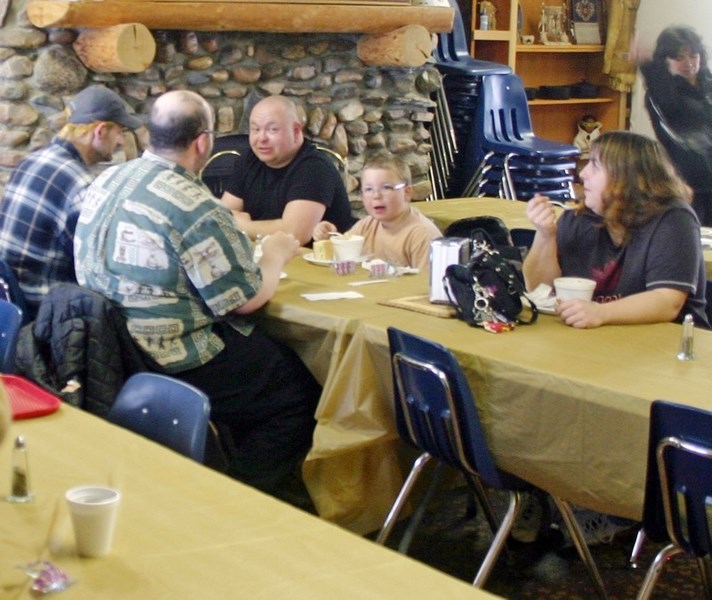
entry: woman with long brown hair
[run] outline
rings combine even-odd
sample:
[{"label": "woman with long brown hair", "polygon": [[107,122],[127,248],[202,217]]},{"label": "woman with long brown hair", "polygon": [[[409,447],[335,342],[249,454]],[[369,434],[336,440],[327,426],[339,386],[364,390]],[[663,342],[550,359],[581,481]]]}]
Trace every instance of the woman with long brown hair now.
[{"label": "woman with long brown hair", "polygon": [[528,202],[527,214],[537,231],[533,244],[524,264],[524,273],[528,289],[532,289],[541,283],[552,285],[555,278],[562,276],[583,277],[597,281],[592,302],[570,300],[557,303],[556,312],[566,324],[579,328],[590,328],[608,324],[680,322],[687,313],[692,313],[696,323],[707,326],[704,292],[706,276],[700,240],[699,221],[690,206],[690,190],[677,175],[657,142],[636,133],[616,131],[602,134],[593,144],[590,161],[581,172],[585,199],[578,210],[566,212],[557,219],[554,209],[543,196],[537,196]]}]

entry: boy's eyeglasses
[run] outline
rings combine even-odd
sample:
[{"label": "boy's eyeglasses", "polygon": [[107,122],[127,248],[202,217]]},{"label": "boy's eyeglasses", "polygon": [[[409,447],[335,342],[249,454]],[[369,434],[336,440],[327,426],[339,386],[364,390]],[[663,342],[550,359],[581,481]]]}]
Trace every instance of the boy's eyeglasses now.
[{"label": "boy's eyeglasses", "polygon": [[377,192],[381,195],[386,195],[398,190],[405,188],[407,184],[405,182],[401,182],[396,184],[384,184],[378,188],[370,187],[364,187],[361,194],[370,196],[375,195]]}]

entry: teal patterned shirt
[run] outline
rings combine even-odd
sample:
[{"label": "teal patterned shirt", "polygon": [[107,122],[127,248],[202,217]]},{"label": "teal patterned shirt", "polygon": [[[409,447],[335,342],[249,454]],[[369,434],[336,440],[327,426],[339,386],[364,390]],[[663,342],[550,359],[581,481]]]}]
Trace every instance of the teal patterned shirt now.
[{"label": "teal patterned shirt", "polygon": [[252,259],[252,249],[248,237],[237,229],[232,215],[192,173],[173,162],[146,151],[142,157],[104,171],[89,188],[75,232],[75,265],[79,283],[102,294],[120,306],[127,320],[129,332],[140,347],[169,372],[176,373],[203,365],[216,356],[225,345],[212,330],[216,321],[226,321],[243,335],[249,335],[254,325],[233,311],[256,295],[262,283],[261,272]]}]

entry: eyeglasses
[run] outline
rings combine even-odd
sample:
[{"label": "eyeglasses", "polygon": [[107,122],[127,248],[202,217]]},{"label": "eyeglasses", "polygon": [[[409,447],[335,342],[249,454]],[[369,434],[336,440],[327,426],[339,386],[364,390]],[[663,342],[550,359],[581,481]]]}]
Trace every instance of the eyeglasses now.
[{"label": "eyeglasses", "polygon": [[407,183],[405,182],[401,182],[396,184],[383,184],[378,188],[374,188],[369,186],[362,188],[362,194],[370,196],[375,195],[377,192],[381,195],[386,195],[402,189],[406,187]]},{"label": "eyeglasses", "polygon": [[215,130],[211,129],[207,129],[200,132],[210,135],[214,135],[218,132]]}]

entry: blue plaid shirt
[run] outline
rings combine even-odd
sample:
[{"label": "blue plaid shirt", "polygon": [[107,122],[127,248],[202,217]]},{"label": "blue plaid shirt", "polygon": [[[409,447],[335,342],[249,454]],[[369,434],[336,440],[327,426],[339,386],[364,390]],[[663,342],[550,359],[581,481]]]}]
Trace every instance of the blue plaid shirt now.
[{"label": "blue plaid shirt", "polygon": [[33,316],[42,298],[47,292],[51,284],[58,282],[76,282],[73,255],[73,238],[77,220],[87,188],[94,178],[74,145],[56,137],[49,145],[28,155],[14,170],[5,190],[0,207],[0,257],[11,266],[27,299],[28,307]]}]

